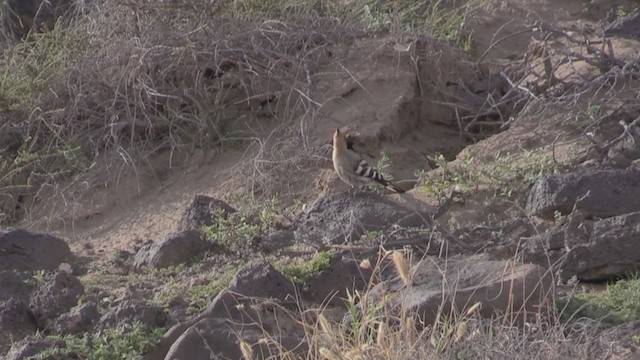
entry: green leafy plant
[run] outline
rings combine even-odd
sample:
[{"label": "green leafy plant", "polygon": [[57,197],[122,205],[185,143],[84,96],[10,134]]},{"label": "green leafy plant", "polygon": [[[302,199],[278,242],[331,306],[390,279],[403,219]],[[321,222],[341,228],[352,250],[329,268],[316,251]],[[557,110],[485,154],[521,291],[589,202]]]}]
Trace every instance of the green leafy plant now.
[{"label": "green leafy plant", "polygon": [[329,268],[333,252],[329,250],[319,252],[312,258],[308,260],[300,259],[296,259],[291,262],[286,264],[276,263],[275,266],[284,275],[292,281],[300,285],[305,289],[308,285],[308,281],[311,275],[318,272]]},{"label": "green leafy plant", "polygon": [[437,169],[426,173],[422,171],[417,173],[418,180],[425,190],[440,199],[444,199],[447,195],[448,191],[455,190],[464,194],[469,192],[476,188],[479,184],[479,178],[477,173],[471,171],[470,165],[474,157],[469,157],[463,160],[460,165],[452,166],[441,153],[433,158]]},{"label": "green leafy plant", "polygon": [[567,299],[562,299],[558,301],[558,307],[564,320],[568,320],[570,318],[583,317],[599,320],[606,324],[615,325],[640,319],[640,277],[636,274],[627,279],[618,281],[607,285],[606,291],[588,292],[582,292],[574,294]]},{"label": "green leafy plant", "polygon": [[131,325],[125,324],[119,326],[98,331],[92,334],[86,333],[83,335],[69,335],[62,337],[52,336],[52,338],[63,340],[66,344],[64,348],[60,349],[49,350],[39,354],[31,359],[47,358],[48,355],[69,356],[73,354],[74,358],[79,357],[83,359],[102,360],[137,360],[142,359],[144,353],[150,349],[160,341],[166,329],[164,328],[156,328],[149,331],[142,323],[137,322]]},{"label": "green leafy plant", "polygon": [[214,277],[212,275],[213,280],[207,283],[193,286],[187,291],[187,295],[189,303],[189,306],[186,312],[189,315],[197,314],[203,311],[208,306],[218,293],[226,287],[232,279],[236,272],[237,272],[238,266],[232,266],[222,273]]},{"label": "green leafy plant", "polygon": [[226,219],[221,213],[214,214],[215,220],[214,224],[204,227],[203,229],[209,240],[218,244],[231,251],[240,253],[246,249],[251,243],[253,239],[264,231],[263,225],[259,223],[253,223],[249,221],[246,215],[238,213],[231,214]]},{"label": "green leafy plant", "polygon": [[483,165],[480,171],[482,175],[488,183],[497,188],[500,194],[506,196],[511,196],[514,191],[520,188],[528,186],[534,183],[540,177],[553,172],[557,168],[551,156],[547,151],[541,149],[539,150],[526,150],[517,156],[509,154],[505,155],[499,154],[492,163]]}]

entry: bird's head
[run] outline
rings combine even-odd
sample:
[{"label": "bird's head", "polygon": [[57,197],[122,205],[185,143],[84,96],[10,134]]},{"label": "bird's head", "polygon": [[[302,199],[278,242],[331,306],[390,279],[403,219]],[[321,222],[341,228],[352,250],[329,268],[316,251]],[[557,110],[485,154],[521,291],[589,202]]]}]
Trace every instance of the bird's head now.
[{"label": "bird's head", "polygon": [[342,132],[338,128],[334,130],[333,137],[333,143],[335,144],[339,141],[343,140],[344,138],[344,136]]}]

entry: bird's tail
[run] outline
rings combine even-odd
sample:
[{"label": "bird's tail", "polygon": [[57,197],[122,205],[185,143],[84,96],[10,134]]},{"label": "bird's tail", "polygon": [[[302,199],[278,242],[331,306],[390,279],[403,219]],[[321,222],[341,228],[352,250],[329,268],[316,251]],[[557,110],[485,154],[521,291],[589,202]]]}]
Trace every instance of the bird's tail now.
[{"label": "bird's tail", "polygon": [[379,180],[376,181],[379,183],[389,190],[398,193],[404,193],[405,191],[389,181],[383,178]]}]

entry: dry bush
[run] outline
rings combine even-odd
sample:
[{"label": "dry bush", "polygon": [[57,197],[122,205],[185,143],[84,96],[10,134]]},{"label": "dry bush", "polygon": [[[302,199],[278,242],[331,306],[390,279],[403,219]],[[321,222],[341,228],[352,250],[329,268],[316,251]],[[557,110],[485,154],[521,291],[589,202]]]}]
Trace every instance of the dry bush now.
[{"label": "dry bush", "polygon": [[276,18],[276,14],[265,12],[246,3],[226,1],[178,1],[171,4],[110,0],[96,4],[86,15],[49,33],[32,34],[28,41],[7,45],[4,52],[0,85],[1,132],[13,136],[0,139],[0,193],[5,221],[13,220],[14,211],[44,183],[58,180],[88,169],[98,155],[107,151],[122,152],[133,164],[139,155],[165,148],[190,151],[195,147],[223,147],[228,143],[254,139],[257,129],[272,118],[283,126],[303,110],[309,101],[306,95],[312,73],[327,56],[324,50],[327,45],[352,36],[351,31],[334,19],[308,13],[309,9],[292,9],[294,16]]}]

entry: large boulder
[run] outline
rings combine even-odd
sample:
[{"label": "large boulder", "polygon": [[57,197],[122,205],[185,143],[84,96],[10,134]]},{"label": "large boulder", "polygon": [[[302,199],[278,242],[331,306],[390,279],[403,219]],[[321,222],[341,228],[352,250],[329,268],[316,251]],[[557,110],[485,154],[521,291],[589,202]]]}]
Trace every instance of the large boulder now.
[{"label": "large boulder", "polygon": [[0,338],[0,354],[4,354],[10,349],[12,342],[17,342],[26,337],[27,335],[34,334],[36,330],[36,325],[29,312],[27,305],[22,301],[16,298],[12,298],[8,300],[0,303],[0,334],[3,334]]},{"label": "large boulder", "polygon": [[262,259],[258,259],[250,262],[239,270],[229,284],[229,290],[245,296],[284,299],[288,296],[297,294],[292,282],[285,277],[268,262]]},{"label": "large boulder", "polygon": [[266,342],[263,329],[255,325],[247,325],[240,328],[234,327],[230,321],[217,318],[206,318],[201,320],[184,332],[171,347],[164,359],[169,360],[211,359],[209,358],[239,359],[243,358],[240,342],[243,341],[250,346],[254,355],[253,359],[270,359],[275,355],[287,351],[301,355],[305,353],[307,348],[301,339],[293,336],[278,334],[274,337],[269,337]]},{"label": "large boulder", "polygon": [[155,268],[164,268],[185,263],[191,260],[196,256],[201,255],[216,248],[216,244],[209,242],[201,232],[193,230],[186,231],[170,234],[164,239],[158,243],[145,245],[136,254],[133,265],[135,270],[140,270],[147,266]]},{"label": "large boulder", "polygon": [[[307,293],[308,297],[318,302],[328,301],[331,305],[344,305],[343,299],[347,298],[348,292],[353,294],[354,290],[361,291],[366,289],[373,274],[373,270],[377,255],[366,254],[362,255],[354,254],[353,250],[346,250],[342,252],[333,255],[327,268],[310,275],[307,281],[308,288]],[[369,261],[364,263],[368,266],[362,266],[364,260]]]},{"label": "large boulder", "polygon": [[252,249],[267,254],[276,252],[284,248],[290,247],[295,244],[295,232],[291,230],[280,230],[271,233],[264,236],[256,236],[253,240],[252,245]]},{"label": "large boulder", "polygon": [[591,223],[584,223],[582,236],[572,236],[564,241],[569,249],[562,263],[559,274],[562,281],[566,281],[574,276],[579,280],[586,281],[605,280],[628,275],[629,272],[635,271],[640,268],[640,212],[633,213],[602,220]]},{"label": "large boulder", "polygon": [[235,213],[236,210],[225,202],[205,195],[196,195],[191,205],[185,211],[178,227],[178,231],[199,230],[204,226],[210,226],[215,222],[214,213],[223,218],[227,218],[231,214]]},{"label": "large boulder", "polygon": [[30,360],[35,358],[51,359],[46,357],[39,357],[40,354],[46,351],[51,351],[51,350],[64,348],[66,344],[64,340],[46,337],[46,338],[34,337],[25,338],[21,341],[14,344],[8,353],[6,359],[9,360]]},{"label": "large boulder", "polygon": [[89,301],[70,309],[72,310],[61,315],[55,322],[54,327],[54,331],[59,334],[62,335],[82,333],[90,330],[92,326],[100,316],[98,309],[98,307],[94,301]]},{"label": "large boulder", "polygon": [[[426,258],[418,263],[412,270],[411,282],[408,286],[400,277],[379,283],[368,293],[366,304],[376,304],[393,316],[405,311],[418,316],[424,324],[433,324],[439,314],[448,314],[452,312],[462,312],[476,303],[481,302],[480,315],[486,317],[505,316],[507,320],[519,323],[533,319],[546,304],[550,297],[550,290],[552,286],[552,279],[543,267],[531,264],[517,265],[510,262],[488,260],[485,255],[475,255],[470,257],[452,257],[447,260]],[[345,321],[353,321],[348,316]]]},{"label": "large boulder", "polygon": [[516,253],[519,259],[524,262],[537,264],[547,268],[552,268],[557,270],[563,259],[566,253],[566,246],[565,242],[566,236],[566,230],[562,226],[537,235],[526,238],[526,241],[521,241],[520,248]]},{"label": "large boulder", "polygon": [[566,282],[573,278],[582,281],[602,281],[626,276],[640,267],[640,212],[623,215],[595,221],[586,220],[580,215],[572,214],[568,219],[568,223],[527,239],[521,246],[518,256],[523,261],[538,264],[558,273],[561,282]]},{"label": "large boulder", "polygon": [[39,328],[44,329],[48,328],[60,315],[68,311],[77,304],[78,300],[84,293],[84,287],[76,277],[65,271],[59,271],[46,274],[43,281],[31,298],[29,307],[35,318]]},{"label": "large boulder", "polygon": [[556,211],[564,215],[571,213],[574,208],[587,218],[604,218],[616,216],[640,210],[640,170],[631,168],[624,170],[604,170],[588,171],[579,173],[557,174],[550,175],[537,181],[532,188],[527,200],[526,209],[528,213],[547,219],[552,220]]},{"label": "large boulder", "polygon": [[315,244],[340,244],[357,240],[367,232],[385,230],[393,226],[412,227],[418,227],[427,224],[428,215],[407,208],[395,202],[384,196],[371,192],[360,191],[355,193],[347,192],[326,196],[317,200],[297,217],[296,222],[297,232],[302,240]]},{"label": "large boulder", "polygon": [[45,234],[35,234],[22,229],[16,229],[0,232],[0,270],[25,270],[29,271],[40,270],[52,270],[57,268],[62,262],[70,260],[72,256],[70,249],[64,240]]},{"label": "large boulder", "polygon": [[[179,341],[177,340],[190,329],[196,330],[195,326],[204,319],[219,319],[223,321],[230,321],[235,324],[253,326],[260,323],[261,328],[274,332],[284,325],[286,316],[281,316],[279,322],[274,319],[270,322],[266,320],[275,311],[270,311],[266,314],[259,312],[259,298],[270,298],[269,302],[281,300],[296,294],[293,284],[265,260],[255,260],[242,267],[231,281],[229,287],[219,293],[205,311],[184,322],[176,324],[167,331],[158,345],[154,349],[144,356],[144,360],[164,360],[170,348],[174,348],[171,359],[179,358],[190,359],[181,355],[183,350],[177,350],[188,348],[185,344],[189,344],[193,339],[191,334]],[[204,343],[200,342],[197,349],[189,350],[188,354],[206,351],[203,347]],[[180,346],[174,344],[184,341]]]}]

